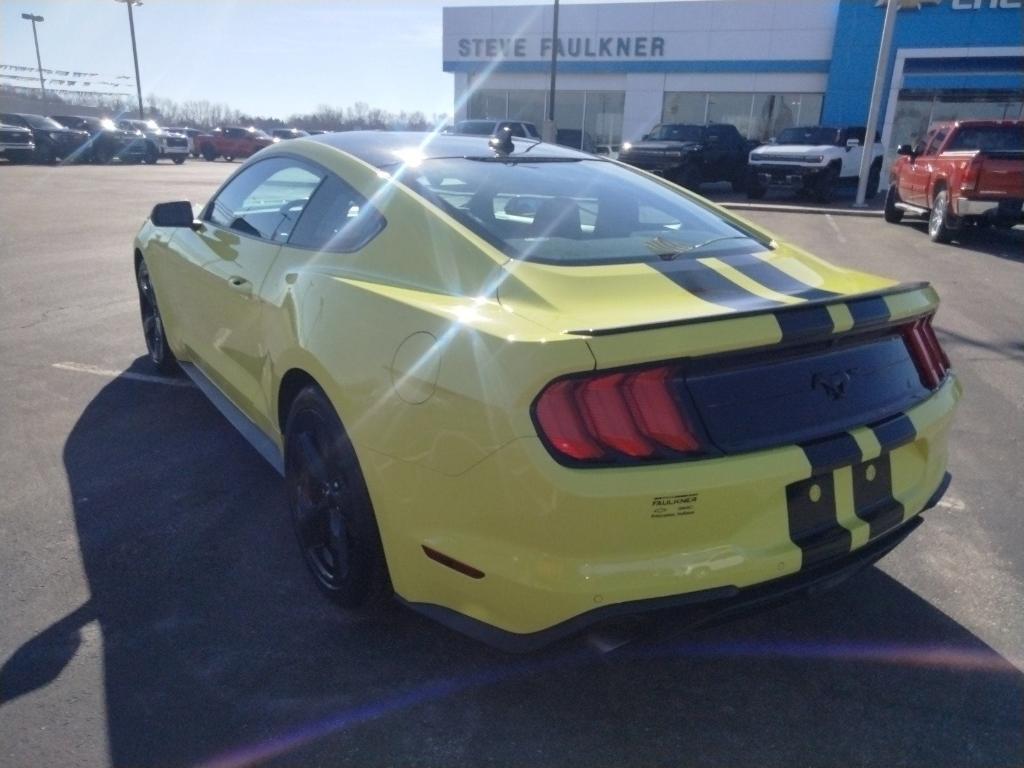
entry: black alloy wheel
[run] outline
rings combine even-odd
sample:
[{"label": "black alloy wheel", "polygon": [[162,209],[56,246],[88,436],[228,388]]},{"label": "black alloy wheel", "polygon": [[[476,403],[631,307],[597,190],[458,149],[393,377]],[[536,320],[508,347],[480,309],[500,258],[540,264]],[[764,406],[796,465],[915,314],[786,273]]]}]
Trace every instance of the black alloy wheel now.
[{"label": "black alloy wheel", "polygon": [[285,440],[285,479],[293,526],[303,557],[319,588],[341,607],[366,612],[380,608],[391,594],[386,564],[374,513],[352,446],[329,400],[319,387],[310,384],[295,397],[287,422]]},{"label": "black alloy wheel", "polygon": [[142,325],[148,356],[155,367],[162,372],[171,374],[176,368],[176,359],[167,342],[163,323],[149,271],[145,261],[140,259],[137,270],[137,283],[139,294]]}]

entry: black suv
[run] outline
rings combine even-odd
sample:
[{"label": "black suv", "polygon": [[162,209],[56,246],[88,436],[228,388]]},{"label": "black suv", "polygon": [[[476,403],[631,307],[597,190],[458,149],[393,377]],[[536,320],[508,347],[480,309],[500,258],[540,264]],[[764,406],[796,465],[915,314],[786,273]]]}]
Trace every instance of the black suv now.
[{"label": "black suv", "polygon": [[0,122],[31,129],[35,145],[34,161],[50,164],[59,160],[81,160],[90,135],[86,132],[67,128],[50,118],[39,115],[14,113],[1,113]]},{"label": "black suv", "polygon": [[639,142],[622,144],[618,159],[633,166],[657,173],[692,190],[697,190],[703,182],[730,181],[735,191],[741,190],[746,182],[748,153],[758,144],[743,138],[734,126],[727,124],[694,125],[688,124],[663,124],[656,127]]},{"label": "black suv", "polygon": [[145,155],[146,144],[140,131],[127,131],[119,128],[111,119],[92,116],[62,115],[53,115],[52,119],[68,128],[88,132],[90,136],[88,154],[88,158],[94,163],[107,163],[116,158],[126,162],[141,162]]}]

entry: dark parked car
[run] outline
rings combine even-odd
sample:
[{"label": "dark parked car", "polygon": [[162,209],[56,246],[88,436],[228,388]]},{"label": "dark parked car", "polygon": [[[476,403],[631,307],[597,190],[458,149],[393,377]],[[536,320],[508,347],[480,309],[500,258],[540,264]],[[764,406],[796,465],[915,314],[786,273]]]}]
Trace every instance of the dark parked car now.
[{"label": "dark parked car", "polygon": [[516,120],[503,120],[475,119],[456,122],[454,126],[446,130],[445,133],[464,135],[491,136],[497,135],[499,131],[508,128],[513,137],[530,138],[540,140],[540,133],[534,123]]},{"label": "dark parked car", "polygon": [[107,163],[114,159],[119,159],[125,162],[139,162],[145,157],[146,145],[143,134],[135,129],[130,131],[119,128],[111,119],[92,116],[55,115],[51,118],[68,128],[88,132],[90,136],[87,155],[89,160],[98,163]]},{"label": "dark parked car", "polygon": [[271,131],[271,135],[276,138],[283,140],[305,137],[310,135],[310,133],[304,130],[296,128],[276,128]]},{"label": "dark parked car", "polygon": [[657,173],[694,191],[704,182],[729,181],[737,191],[746,183],[748,154],[758,143],[745,140],[734,126],[727,124],[694,125],[688,124],[666,124],[657,126],[639,142],[622,144],[618,160],[639,168]]},{"label": "dark parked car", "polygon": [[51,163],[61,160],[75,160],[81,158],[85,152],[89,138],[89,132],[70,129],[49,118],[41,115],[14,113],[1,113],[0,122],[10,125],[25,127],[32,131],[35,146],[34,161],[45,163]]},{"label": "dark parked car", "polygon": [[28,129],[21,126],[9,125],[0,123],[0,155],[12,163],[26,162],[34,156],[35,148],[32,132]]},{"label": "dark parked car", "polygon": [[581,150],[588,153],[597,154],[597,147],[589,133],[578,129],[558,129],[556,135],[556,143],[563,146]]}]

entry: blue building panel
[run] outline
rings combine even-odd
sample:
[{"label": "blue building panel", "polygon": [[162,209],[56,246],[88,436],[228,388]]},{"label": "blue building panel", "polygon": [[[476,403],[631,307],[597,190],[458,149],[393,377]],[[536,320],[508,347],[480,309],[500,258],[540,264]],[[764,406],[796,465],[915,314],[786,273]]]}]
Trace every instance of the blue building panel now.
[{"label": "blue building panel", "polygon": [[[897,16],[886,81],[891,82],[897,50],[903,48],[933,49],[950,48],[1019,47],[1024,45],[1024,9],[996,0],[923,0],[918,7],[904,0],[905,7]],[[885,10],[873,0],[841,0],[822,118],[823,124],[863,123],[868,111]],[[1024,88],[1024,72],[1003,70],[1006,61],[990,63],[1000,71],[994,71],[976,59],[963,59],[964,66],[959,68],[954,60],[944,72],[930,71],[928,79],[918,75],[906,80],[907,86],[935,89],[954,88]]]}]

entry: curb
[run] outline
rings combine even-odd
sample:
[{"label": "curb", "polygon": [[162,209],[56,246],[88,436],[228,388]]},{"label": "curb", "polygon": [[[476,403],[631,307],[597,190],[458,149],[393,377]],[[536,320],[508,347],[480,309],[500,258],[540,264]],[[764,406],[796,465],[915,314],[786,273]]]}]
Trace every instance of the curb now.
[{"label": "curb", "polygon": [[879,217],[883,216],[883,211],[874,209],[832,208],[783,205],[777,205],[756,203],[721,202],[717,204],[727,209],[773,212],[780,213],[825,214],[844,216]]}]

